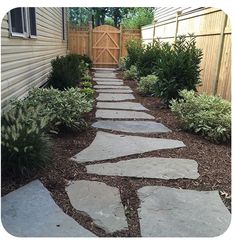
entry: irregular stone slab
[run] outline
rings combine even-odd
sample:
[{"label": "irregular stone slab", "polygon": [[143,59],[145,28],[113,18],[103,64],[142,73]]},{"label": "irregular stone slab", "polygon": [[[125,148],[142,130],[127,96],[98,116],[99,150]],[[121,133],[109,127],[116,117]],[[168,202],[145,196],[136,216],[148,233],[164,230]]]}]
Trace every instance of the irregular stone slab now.
[{"label": "irregular stone slab", "polygon": [[112,85],[117,86],[124,85],[124,83],[122,82],[111,82],[113,81],[109,82],[110,81],[107,82],[97,81],[95,82],[99,85],[111,86],[109,85],[114,86]]},{"label": "irregular stone slab", "polygon": [[163,124],[150,121],[124,121],[102,120],[93,124],[92,126],[96,128],[107,129],[124,132],[135,133],[161,133],[172,132],[168,128],[163,125]]},{"label": "irregular stone slab", "polygon": [[105,85],[95,85],[94,88],[97,89],[125,89],[130,90],[130,87],[128,86],[118,86],[110,85],[112,86],[108,85],[107,86]]},{"label": "irregular stone slab", "polygon": [[143,158],[121,161],[114,163],[107,163],[88,165],[86,167],[88,173],[103,175],[135,177],[142,178],[171,179],[187,178],[192,179],[196,179],[199,177],[198,170],[198,165],[196,161],[187,159],[164,158],[150,157],[148,158]]},{"label": "irregular stone slab", "polygon": [[129,89],[96,89],[96,92],[101,93],[133,93],[133,91]]},{"label": "irregular stone slab", "polygon": [[109,82],[123,82],[123,80],[122,79],[114,78],[95,78],[92,80],[96,81]]},{"label": "irregular stone slab", "polygon": [[95,78],[116,78],[116,73],[108,72],[95,72],[94,75]]},{"label": "irregular stone slab", "polygon": [[117,135],[98,131],[96,136],[94,140],[90,145],[90,146],[75,155],[72,159],[80,163],[110,159],[134,154],[138,154],[152,151],[156,150],[178,148],[186,146],[182,141],[166,139],[158,138],[154,138],[135,136],[121,135]]},{"label": "irregular stone slab", "polygon": [[108,71],[113,72],[117,70],[117,68],[92,68],[94,71],[99,72],[107,72]]},{"label": "irregular stone slab", "polygon": [[109,233],[128,228],[123,206],[121,202],[119,190],[118,188],[109,186],[104,183],[95,181],[79,180],[81,181],[76,181],[69,185],[66,189],[71,203],[74,208],[80,211],[85,212],[93,219],[94,223]]},{"label": "irregular stone slab", "polygon": [[97,102],[97,103],[96,107],[98,108],[111,109],[116,109],[133,110],[138,110],[136,111],[142,110],[140,111],[145,110],[149,110],[143,106],[139,103],[131,102]]},{"label": "irregular stone slab", "polygon": [[26,237],[94,237],[95,235],[81,226],[73,219],[62,211],[56,204],[48,191],[39,180],[36,180],[2,197],[2,223],[5,229],[11,234],[15,236]]},{"label": "irregular stone slab", "polygon": [[100,93],[98,97],[96,99],[99,101],[117,101],[128,100],[132,100],[136,98],[131,94],[114,94],[104,93]]},{"label": "irregular stone slab", "polygon": [[100,118],[115,119],[119,118],[122,119],[155,119],[155,117],[144,112],[129,111],[119,110],[112,110],[106,109],[108,110],[98,109],[96,112],[96,118]]},{"label": "irregular stone slab", "polygon": [[230,213],[224,205],[217,191],[200,191],[176,189],[167,187],[155,186],[147,186],[138,190],[138,196],[141,202],[141,206],[138,210],[140,221],[141,235],[145,237],[212,237],[221,235],[228,227],[230,223]]}]

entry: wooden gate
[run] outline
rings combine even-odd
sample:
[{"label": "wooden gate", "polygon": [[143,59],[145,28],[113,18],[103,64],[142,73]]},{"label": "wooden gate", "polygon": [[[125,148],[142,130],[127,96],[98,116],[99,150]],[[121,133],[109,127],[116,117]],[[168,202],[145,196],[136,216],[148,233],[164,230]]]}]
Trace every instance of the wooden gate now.
[{"label": "wooden gate", "polygon": [[103,25],[97,27],[93,29],[92,36],[92,55],[93,65],[96,67],[115,67],[118,65],[120,54],[120,30],[112,26],[107,25]]}]

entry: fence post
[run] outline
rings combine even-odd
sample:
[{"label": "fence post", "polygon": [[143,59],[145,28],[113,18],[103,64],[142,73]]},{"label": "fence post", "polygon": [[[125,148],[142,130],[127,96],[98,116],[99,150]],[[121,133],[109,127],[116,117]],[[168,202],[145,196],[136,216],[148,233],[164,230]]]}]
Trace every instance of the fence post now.
[{"label": "fence post", "polygon": [[224,35],[225,29],[227,22],[227,15],[223,12],[224,15],[221,27],[220,34],[219,46],[217,56],[216,64],[215,68],[215,72],[214,76],[213,83],[212,91],[213,95],[216,95],[218,87],[219,76],[220,72],[222,58],[224,43]]},{"label": "fence post", "polygon": [[89,40],[88,45],[88,51],[90,59],[93,60],[93,50],[92,46],[93,44],[92,35],[93,29],[92,25],[92,21],[89,21],[89,38],[88,42]]},{"label": "fence post", "polygon": [[176,26],[174,38],[174,43],[176,43],[178,32],[179,21],[179,17],[182,13],[182,11],[177,11],[176,14]]},{"label": "fence post", "polygon": [[119,58],[122,57],[123,45],[123,27],[121,23],[120,26],[120,40],[119,44],[120,48]]}]

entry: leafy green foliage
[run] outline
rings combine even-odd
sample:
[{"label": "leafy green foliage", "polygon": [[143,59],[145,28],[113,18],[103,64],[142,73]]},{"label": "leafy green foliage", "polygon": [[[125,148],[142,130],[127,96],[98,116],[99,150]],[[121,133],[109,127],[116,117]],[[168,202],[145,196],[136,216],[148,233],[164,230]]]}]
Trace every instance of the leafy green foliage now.
[{"label": "leafy green foliage", "polygon": [[142,43],[140,40],[129,40],[127,43],[126,48],[127,46],[127,52],[128,54],[125,60],[125,68],[128,69],[133,65],[137,66],[137,64],[143,52],[143,48]]},{"label": "leafy green foliage", "polygon": [[138,89],[139,93],[143,94],[144,95],[153,95],[155,93],[155,89],[158,78],[157,76],[153,75],[149,75],[145,77],[141,77],[140,81],[138,83]]},{"label": "leafy green foliage", "polygon": [[92,88],[92,86],[93,86],[91,82],[87,81],[83,82],[81,82],[80,85],[81,87],[86,88]]},{"label": "leafy green foliage", "polygon": [[79,91],[81,92],[79,93],[83,94],[84,98],[87,100],[92,102],[93,101],[94,101],[95,90],[89,87],[85,87]]},{"label": "leafy green foliage", "polygon": [[82,79],[83,82],[91,82],[92,81],[92,77],[89,75],[87,74],[83,76]]},{"label": "leafy green foliage", "polygon": [[201,83],[200,78],[200,64],[202,57],[202,51],[196,47],[196,42],[195,37],[191,36],[187,39],[186,36],[179,36],[175,44],[171,45],[167,43],[162,44],[162,46],[160,54],[160,58],[156,64],[154,70],[154,74],[158,76],[159,80],[157,85],[157,89],[156,94],[161,98],[164,103],[168,104],[172,98],[178,98],[178,92],[183,89],[192,90],[196,91],[196,86]]},{"label": "leafy green foliage", "polygon": [[214,96],[210,96],[205,94],[201,94],[196,96],[194,90],[188,91],[186,89],[179,92],[180,99],[173,99],[171,102],[171,109],[181,122],[184,129],[193,132],[202,136],[208,139],[217,143],[224,142],[229,142],[231,138],[231,106],[230,102],[224,100],[218,97]]},{"label": "leafy green foliage", "polygon": [[92,63],[89,57],[75,54],[69,54],[69,55],[58,57],[55,59],[51,60],[52,70],[48,80],[49,86],[53,86],[55,88],[62,90],[66,88],[75,87],[81,79],[84,74],[85,74],[87,69],[89,69],[92,65]]},{"label": "leafy green foliage", "polygon": [[126,66],[126,58],[124,57],[120,57],[119,62],[119,64],[118,65],[120,70],[124,71]]},{"label": "leafy green foliage", "polygon": [[43,108],[40,106],[32,107],[28,107],[24,104],[21,108],[16,107],[7,112],[2,116],[1,132],[1,142],[2,164],[2,172],[13,175],[23,175],[28,174],[30,170],[33,170],[43,166],[50,161],[51,143],[50,138],[45,134],[45,130],[54,118],[52,114],[47,114],[49,115],[43,117],[39,116]]},{"label": "leafy green foliage", "polygon": [[138,29],[145,25],[151,24],[153,22],[154,14],[154,8],[148,8],[141,7],[137,8],[134,8],[133,11],[131,10],[127,18],[123,19],[122,22],[124,28],[129,29]]},{"label": "leafy green foliage", "polygon": [[42,105],[43,109],[39,112],[41,117],[48,117],[48,115],[53,115],[54,118],[50,129],[56,130],[60,129],[57,127],[69,128],[75,130],[80,130],[84,125],[83,114],[88,112],[92,110],[94,100],[91,94],[92,94],[93,89],[87,88],[90,90],[86,92],[86,89],[72,88],[61,91],[57,89],[49,88],[35,88],[29,92],[28,97],[23,100],[15,102],[16,107],[20,108],[25,105],[29,108],[30,107],[37,108],[37,105]]},{"label": "leafy green foliage", "polygon": [[138,72],[137,71],[137,67],[133,65],[132,65],[129,70],[124,71],[124,79],[127,80],[135,80],[137,77]]}]

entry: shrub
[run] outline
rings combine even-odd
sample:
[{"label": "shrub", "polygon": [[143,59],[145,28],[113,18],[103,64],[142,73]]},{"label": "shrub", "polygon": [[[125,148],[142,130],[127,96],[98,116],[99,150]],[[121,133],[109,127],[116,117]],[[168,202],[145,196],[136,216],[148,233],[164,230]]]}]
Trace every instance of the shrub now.
[{"label": "shrub", "polygon": [[146,95],[153,95],[155,93],[155,89],[158,78],[157,76],[153,75],[149,75],[145,77],[141,77],[140,81],[138,83],[138,90],[141,94]]},{"label": "shrub", "polygon": [[119,61],[119,65],[118,65],[120,70],[123,70],[121,71],[125,70],[126,66],[126,58],[124,57],[120,57]]},{"label": "shrub", "polygon": [[142,56],[143,49],[142,42],[139,40],[129,40],[127,43],[126,48],[127,46],[127,52],[128,54],[125,60],[125,68],[129,70],[132,65],[137,65],[138,59],[139,61],[141,54]]},{"label": "shrub", "polygon": [[87,74],[83,76],[82,79],[83,82],[91,82],[92,81],[92,77],[89,75]]},{"label": "shrub", "polygon": [[156,41],[152,44],[150,44],[143,46],[143,50],[142,54],[137,61],[137,67],[139,75],[140,76],[146,76],[151,74],[155,71],[156,65],[160,63],[160,59],[162,50],[162,45],[160,42]]},{"label": "shrub", "polygon": [[48,163],[50,159],[51,145],[50,138],[44,133],[45,129],[50,123],[53,119],[53,115],[50,115],[42,117],[39,116],[43,108],[39,106],[35,107],[28,107],[24,105],[20,108],[14,108],[2,115],[1,136],[2,171],[6,173],[10,173],[12,175],[23,175],[28,174],[29,171],[43,166]]},{"label": "shrub", "polygon": [[133,65],[132,65],[129,70],[124,71],[124,79],[127,80],[132,80],[136,79],[138,74],[137,71],[137,67]]},{"label": "shrub", "polygon": [[171,101],[171,109],[181,122],[184,129],[198,134],[210,140],[218,143],[230,141],[231,137],[231,106],[230,102],[224,100],[218,97],[214,96],[210,96],[205,94],[201,94],[196,96],[194,91],[182,90],[179,94],[181,98],[177,100],[176,99]]},{"label": "shrub", "polygon": [[55,88],[62,90],[66,88],[68,88],[76,86],[81,79],[83,75],[86,71],[91,65],[90,64],[91,62],[87,56],[83,56],[75,54],[69,54],[69,55],[58,57],[55,59],[51,60],[52,70],[48,80],[49,86],[53,86]]},{"label": "shrub", "polygon": [[85,93],[82,89],[76,88],[72,88],[62,91],[55,89],[51,88],[47,89],[37,88],[30,91],[28,97],[21,101],[16,101],[15,105],[19,108],[24,105],[35,108],[39,105],[42,105],[42,110],[40,113],[41,117],[46,117],[49,115],[53,115],[54,117],[51,128],[58,131],[58,127],[64,127],[72,129],[80,130],[84,123],[83,114],[92,110],[93,104],[93,99],[91,94]]},{"label": "shrub", "polygon": [[80,86],[84,88],[92,88],[92,86],[93,86],[91,82],[87,81],[83,82],[81,82]]},{"label": "shrub", "polygon": [[200,78],[200,64],[202,57],[202,51],[196,47],[196,42],[195,37],[191,36],[188,40],[185,36],[179,36],[175,44],[171,45],[167,43],[161,45],[160,58],[156,64],[154,71],[155,75],[157,75],[159,79],[157,86],[156,94],[161,98],[164,103],[168,104],[172,98],[178,98],[178,92],[183,89],[192,90],[196,91],[196,86],[201,83]]},{"label": "shrub", "polygon": [[84,87],[84,88],[80,90],[80,94],[81,93],[83,94],[85,99],[89,101],[93,101],[94,100],[95,90],[89,87]]}]

